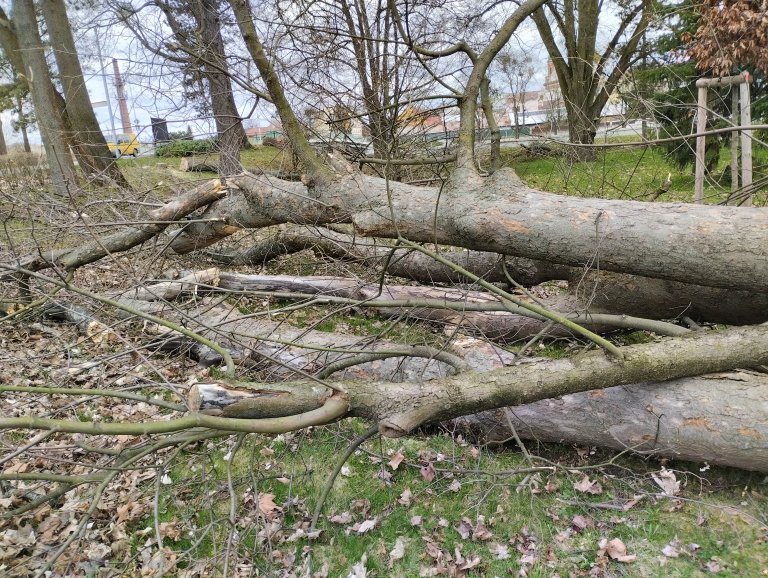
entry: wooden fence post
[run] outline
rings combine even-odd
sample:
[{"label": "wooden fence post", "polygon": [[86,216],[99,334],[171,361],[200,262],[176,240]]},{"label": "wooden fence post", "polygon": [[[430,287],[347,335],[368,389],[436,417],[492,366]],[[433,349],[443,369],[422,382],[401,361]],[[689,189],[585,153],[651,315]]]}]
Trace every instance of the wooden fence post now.
[{"label": "wooden fence post", "polygon": [[[704,193],[705,160],[706,122],[708,113],[707,100],[708,88],[739,85],[740,122],[741,126],[751,126],[749,83],[751,79],[748,73],[744,72],[737,75],[710,79],[697,79],[698,97],[696,140],[696,155],[694,197],[694,203],[703,203]],[[747,197],[743,205],[751,205],[752,199],[751,187],[752,179],[752,155],[751,130],[741,130],[741,152],[742,156],[741,175],[741,185]],[[732,154],[732,183],[739,180],[734,173],[734,152],[736,140],[732,135],[731,142]],[[734,111],[732,117],[736,125],[737,98],[734,94],[733,101]],[[731,187],[732,192],[737,190],[738,184]]]}]

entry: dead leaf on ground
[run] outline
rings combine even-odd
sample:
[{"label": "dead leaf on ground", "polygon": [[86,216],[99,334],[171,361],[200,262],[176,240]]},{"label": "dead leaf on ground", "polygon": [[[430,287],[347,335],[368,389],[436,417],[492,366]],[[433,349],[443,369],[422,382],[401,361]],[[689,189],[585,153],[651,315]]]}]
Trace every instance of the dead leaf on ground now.
[{"label": "dead leaf on ground", "polygon": [[389,559],[388,564],[388,568],[392,569],[394,562],[403,558],[405,554],[405,550],[407,545],[407,541],[405,537],[399,536],[396,540],[395,544],[392,550],[388,553]]},{"label": "dead leaf on ground", "polygon": [[472,533],[473,529],[470,522],[467,518],[463,518],[459,524],[455,529],[462,539],[468,539]]},{"label": "dead leaf on ground", "polygon": [[654,474],[652,478],[662,491],[664,495],[672,497],[678,494],[680,490],[680,483],[676,478],[675,473],[662,467],[662,469],[658,474]]},{"label": "dead leaf on ground", "polygon": [[493,534],[487,527],[484,523],[479,521],[476,526],[472,535],[473,540],[483,540],[481,541],[489,540],[493,538]]},{"label": "dead leaf on ground", "polygon": [[506,544],[492,543],[489,548],[491,553],[495,559],[500,560],[505,560],[510,557],[509,548]]},{"label": "dead leaf on ground", "polygon": [[611,559],[624,563],[630,563],[636,561],[636,555],[631,555],[627,554],[627,550],[625,544],[619,538],[615,538],[609,541],[608,541],[605,547],[605,551]]},{"label": "dead leaf on ground", "polygon": [[375,528],[378,522],[378,518],[371,518],[373,519],[368,519],[358,524],[356,524],[352,527],[352,531],[354,531],[359,534],[363,534],[370,531]]},{"label": "dead leaf on ground", "polygon": [[721,565],[719,559],[713,558],[705,564],[705,568],[711,573],[719,573],[723,569]]},{"label": "dead leaf on ground", "polygon": [[279,514],[281,509],[274,501],[275,495],[270,493],[258,493],[258,506],[260,511],[266,518],[270,520],[274,518]]},{"label": "dead leaf on ground", "polygon": [[159,528],[160,536],[163,538],[168,538],[173,541],[178,541],[181,537],[181,530],[179,526],[179,522],[174,520],[170,522],[164,522],[160,523]]},{"label": "dead leaf on ground", "polygon": [[436,472],[431,462],[426,465],[420,468],[420,473],[423,479],[428,482],[432,482],[435,478]]},{"label": "dead leaf on ground", "polygon": [[581,480],[573,484],[573,488],[577,491],[590,494],[595,495],[602,493],[603,489],[600,483],[596,480],[590,480],[588,476],[585,475]]},{"label": "dead leaf on ground", "polygon": [[577,533],[581,532],[587,528],[594,527],[594,521],[590,518],[579,515],[575,515],[571,522],[571,526]]},{"label": "dead leaf on ground", "polygon": [[359,561],[353,565],[348,574],[346,578],[367,578],[367,554],[364,553]]},{"label": "dead leaf on ground", "polygon": [[399,466],[402,462],[404,460],[404,456],[402,452],[398,451],[397,453],[393,455],[389,462],[389,466],[390,466],[392,470],[397,470]]},{"label": "dead leaf on ground", "polygon": [[329,521],[336,524],[346,524],[350,523],[353,519],[351,513],[347,512],[342,513],[329,517]]}]

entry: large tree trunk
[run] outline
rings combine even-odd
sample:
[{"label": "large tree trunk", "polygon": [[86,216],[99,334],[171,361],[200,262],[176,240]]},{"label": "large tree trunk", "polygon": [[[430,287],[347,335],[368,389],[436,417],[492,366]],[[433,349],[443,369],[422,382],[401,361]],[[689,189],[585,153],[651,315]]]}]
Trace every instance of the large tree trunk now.
[{"label": "large tree trunk", "polygon": [[0,155],[7,155],[8,153],[3,129],[2,122],[0,122]]},{"label": "large tree trunk", "polygon": [[78,158],[84,170],[93,175],[105,176],[120,186],[128,188],[128,183],[112,158],[92,107],[80,64],[66,10],[63,0],[46,0],[42,2],[44,17],[62,85],[65,99],[65,108],[72,131],[68,136],[71,143],[80,149],[81,153]]},{"label": "large tree trunk", "polygon": [[45,59],[45,55],[38,27],[34,4],[32,0],[13,0],[13,15],[15,22],[15,30],[23,64],[22,69],[29,83],[38,123],[42,135],[52,179],[54,191],[62,195],[66,195],[79,192],[75,168],[66,140],[67,124],[59,112],[56,92],[51,80],[51,74]]},{"label": "large tree trunk", "polygon": [[240,160],[240,149],[250,146],[247,138],[234,99],[231,80],[227,70],[226,56],[221,31],[220,10],[221,2],[217,0],[202,0],[199,10],[201,40],[205,49],[206,61],[202,64],[210,93],[211,105],[216,125],[218,137],[218,149],[220,154],[219,167],[220,174],[227,176],[243,172]]},{"label": "large tree trunk", "polygon": [[628,385],[574,394],[505,409],[498,409],[460,418],[453,422],[468,429],[488,441],[510,440],[516,432],[523,439],[630,450],[647,455],[653,455],[768,472],[768,454],[765,450],[765,440],[768,433],[768,376],[748,371],[734,371],[663,382]]},{"label": "large tree trunk", "polygon": [[181,253],[204,247],[232,233],[235,228],[256,228],[285,223],[352,223],[357,233],[368,236],[395,237],[399,234],[413,241],[438,243],[577,266],[598,260],[600,269],[721,288],[768,291],[768,213],[764,209],[575,198],[530,190],[510,169],[501,169],[486,179],[458,170],[444,189],[417,187],[353,173],[326,184],[307,187],[257,175],[245,175],[232,180],[240,189],[208,209],[204,217],[220,219],[216,223],[192,224],[172,242],[173,249]]},{"label": "large tree trunk", "polygon": [[[586,353],[574,358],[503,367],[484,373],[464,371],[454,375],[416,383],[394,383],[390,381],[349,381],[333,380],[334,398],[347,400],[350,415],[365,417],[378,423],[382,434],[390,436],[404,435],[419,425],[458,417],[482,410],[521,405],[587,391],[591,397],[611,396],[611,400],[595,415],[604,416],[624,400],[631,407],[616,413],[626,415],[631,411],[647,413],[646,420],[637,419],[622,433],[611,417],[601,417],[603,425],[594,428],[595,433],[607,427],[622,441],[632,445],[643,443],[642,449],[660,449],[675,454],[674,439],[687,438],[681,456],[736,465],[728,460],[729,450],[741,446],[749,451],[738,453],[738,466],[766,471],[768,464],[768,454],[762,441],[768,436],[768,422],[764,419],[768,398],[764,379],[754,388],[744,389],[738,378],[718,381],[716,389],[708,388],[709,395],[701,396],[694,391],[696,382],[683,383],[683,392],[673,383],[667,401],[663,393],[670,384],[649,384],[644,382],[678,379],[694,375],[725,371],[768,362],[768,327],[752,327],[719,332],[702,332],[681,338],[671,338],[661,342],[624,348],[627,357],[621,364],[609,359],[601,352]],[[191,410],[225,412],[231,417],[266,417],[259,399],[260,386],[249,390],[247,385],[208,384],[204,387],[194,385],[190,393],[189,406]],[[283,397],[296,413],[312,410],[327,399],[331,392],[318,387],[316,382],[292,382]],[[308,400],[290,399],[292,389],[303,392],[314,391]],[[718,438],[710,459],[707,432]],[[739,396],[732,391],[722,395],[722,386],[740,387]],[[590,391],[623,385],[614,392]],[[639,388],[653,388],[649,394],[638,395]],[[668,417],[657,411],[656,404],[662,413],[666,408],[672,414]],[[714,401],[722,396],[732,401],[726,403]],[[624,386],[640,383],[629,390]],[[724,419],[733,414],[738,419]],[[577,431],[572,436],[581,440]]]},{"label": "large tree trunk", "polygon": [[[581,81],[578,86],[570,86],[570,91],[564,95],[568,117],[569,133],[569,139],[571,143],[589,145],[594,143],[601,110],[595,110],[595,104],[588,101],[588,87],[580,85],[586,81]],[[582,150],[577,148],[574,154],[589,155],[594,156],[594,149],[586,148]]]},{"label": "large tree trunk", "polygon": [[[566,280],[569,288],[559,292],[562,297],[555,309],[583,312],[601,312],[652,319],[674,319],[686,317],[697,321],[737,325],[753,324],[768,321],[768,292],[728,290],[659,279],[573,267],[479,251],[459,251],[441,247],[435,249],[441,256],[477,276],[490,282],[509,283],[511,279],[523,286],[530,287],[549,281]],[[364,264],[378,274],[385,269],[387,274],[428,284],[441,283],[466,283],[472,281],[465,275],[425,254],[409,249],[397,248],[388,243],[341,233],[330,229],[315,227],[282,226],[275,234],[251,247],[236,253],[224,254],[210,253],[217,261],[235,265],[261,265],[278,256],[311,249],[325,256]]]}]

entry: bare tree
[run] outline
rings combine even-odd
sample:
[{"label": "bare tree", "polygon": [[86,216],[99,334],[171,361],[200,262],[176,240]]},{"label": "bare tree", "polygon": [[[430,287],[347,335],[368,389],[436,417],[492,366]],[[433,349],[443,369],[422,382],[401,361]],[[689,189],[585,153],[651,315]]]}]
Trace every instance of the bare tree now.
[{"label": "bare tree", "polygon": [[[386,1],[366,2],[355,0],[344,0],[330,3],[298,2],[289,10],[277,9],[277,15],[290,41],[278,55],[290,80],[318,109],[314,117],[325,119],[335,132],[346,123],[348,131],[353,128],[351,121],[362,124],[362,132],[370,138],[374,155],[379,158],[400,158],[409,152],[408,138],[416,132],[415,116],[427,116],[430,110],[423,100],[437,84],[408,49]],[[426,21],[414,18],[408,33],[417,38],[423,34]]]},{"label": "bare tree", "polygon": [[128,183],[112,157],[93,110],[78,56],[64,0],[43,0],[42,11],[58,71],[58,75],[63,89],[67,119],[72,130],[67,136],[68,141],[82,153],[78,157],[87,173],[106,177],[123,187],[129,187]]},{"label": "bare tree", "polygon": [[568,119],[570,142],[588,144],[593,143],[601,113],[609,97],[633,62],[638,58],[638,46],[649,24],[654,3],[649,0],[641,0],[618,7],[619,22],[604,48],[598,45],[601,18],[606,8],[596,0],[567,0],[561,4],[551,1],[547,2],[532,15],[555,69]]},{"label": "bare tree", "polygon": [[149,5],[144,5],[138,10],[129,10],[123,5],[117,6],[117,12],[123,22],[131,29],[146,48],[181,67],[188,96],[201,107],[203,113],[212,115],[215,122],[218,141],[217,148],[220,154],[219,171],[226,176],[242,171],[240,149],[250,147],[234,97],[232,80],[222,33],[222,21],[225,17],[226,4],[218,0],[196,0],[192,2],[157,0],[150,5],[159,9],[173,34],[173,41],[160,37],[150,38],[143,24],[144,13]]},{"label": "bare tree", "polygon": [[25,80],[19,77],[18,73],[4,54],[2,53],[0,63],[4,81],[0,86],[0,109],[12,111],[15,117],[12,121],[14,131],[21,132],[24,151],[30,153],[31,149],[27,132],[28,126],[34,123],[34,114],[27,109],[31,108],[29,87]]},{"label": "bare tree", "polygon": [[526,94],[528,86],[535,72],[532,56],[517,54],[507,47],[496,59],[497,66],[506,79],[509,90],[509,102],[512,107],[516,136],[520,138],[521,116],[524,127]]},{"label": "bare tree", "polygon": [[62,113],[60,98],[53,84],[51,72],[45,59],[45,54],[38,26],[35,8],[32,0],[15,0],[13,4],[12,21],[2,14],[0,18],[4,31],[0,39],[3,43],[6,53],[14,66],[20,69],[29,83],[38,123],[43,139],[54,188],[56,192],[63,195],[78,191],[78,184],[76,172],[66,139],[69,127]]}]

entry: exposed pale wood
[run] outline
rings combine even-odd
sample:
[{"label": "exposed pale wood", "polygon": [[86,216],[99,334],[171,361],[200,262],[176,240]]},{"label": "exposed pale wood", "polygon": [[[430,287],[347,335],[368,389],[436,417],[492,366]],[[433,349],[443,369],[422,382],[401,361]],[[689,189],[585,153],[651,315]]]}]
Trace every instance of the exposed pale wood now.
[{"label": "exposed pale wood", "polygon": [[183,172],[210,172],[219,173],[219,167],[218,163],[210,160],[199,160],[194,157],[185,157],[180,160],[179,170]]},{"label": "exposed pale wood", "polygon": [[198,383],[193,386],[188,395],[188,408],[208,415],[244,417],[251,419],[258,419],[289,416],[317,409],[322,406],[330,396],[331,390],[319,384],[286,387],[279,384],[241,383],[230,385],[218,383]]},{"label": "exposed pale wood", "polygon": [[211,268],[204,270],[190,273],[176,280],[157,283],[144,287],[139,287],[124,295],[132,299],[147,301],[164,300],[172,300],[177,298],[184,293],[197,292],[200,286],[214,286],[218,285],[219,279],[219,268]]},{"label": "exposed pale wood", "polygon": [[740,85],[745,82],[749,82],[748,73],[744,72],[736,75],[714,78],[701,78],[696,81],[696,88],[716,88],[724,86],[736,85]]}]

